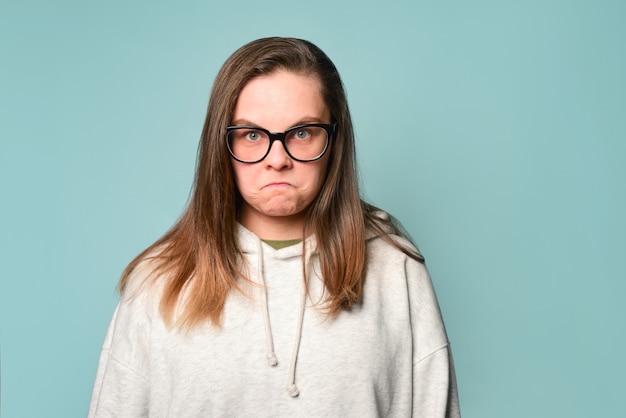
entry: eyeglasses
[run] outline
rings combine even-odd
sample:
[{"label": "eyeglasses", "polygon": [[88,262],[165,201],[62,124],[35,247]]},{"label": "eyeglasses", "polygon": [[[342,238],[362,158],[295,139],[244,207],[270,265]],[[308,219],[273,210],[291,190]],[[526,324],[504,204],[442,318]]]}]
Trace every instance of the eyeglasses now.
[{"label": "eyeglasses", "polygon": [[254,126],[233,126],[227,127],[227,142],[229,151],[232,157],[243,163],[256,163],[262,161],[269,153],[273,142],[279,140],[291,159],[302,162],[310,162],[321,158],[328,148],[329,143],[336,130],[337,124],[303,124],[291,128],[281,133],[272,133],[266,129]]}]

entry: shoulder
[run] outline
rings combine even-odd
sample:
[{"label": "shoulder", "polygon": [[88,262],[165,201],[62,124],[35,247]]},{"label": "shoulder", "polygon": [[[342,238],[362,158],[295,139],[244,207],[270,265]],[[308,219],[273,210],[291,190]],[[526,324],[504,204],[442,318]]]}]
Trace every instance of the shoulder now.
[{"label": "shoulder", "polygon": [[401,228],[388,213],[381,210],[372,210],[367,213],[368,224],[367,235],[367,265],[368,277],[372,273],[390,280],[394,278],[405,281],[411,278],[423,281],[430,281],[423,259],[417,248],[411,241],[406,234],[403,234]]},{"label": "shoulder", "polygon": [[[416,358],[420,358],[448,343],[435,290],[428,270],[421,255],[412,242],[397,229],[393,230],[388,225],[385,234],[369,232],[368,247],[368,260],[365,287],[374,288],[376,294],[382,296],[387,304],[402,305],[406,306],[410,319],[414,335],[421,342]],[[386,226],[391,219],[385,212],[381,211],[375,214],[381,223]]]},{"label": "shoulder", "polygon": [[156,271],[151,259],[143,259],[129,274],[124,288],[121,292],[119,302],[110,324],[103,348],[109,352],[112,357],[135,370],[143,369],[145,359],[135,356],[139,351],[145,351],[154,325],[162,323],[159,311],[160,297],[159,286],[151,279]]},{"label": "shoulder", "polygon": [[150,249],[145,254],[141,254],[134,260],[129,265],[123,274],[123,281],[120,281],[120,289],[123,297],[130,297],[137,294],[150,293],[161,291],[168,278],[168,263],[165,262],[168,257],[165,246],[161,246],[156,248]]},{"label": "shoulder", "polygon": [[370,257],[376,254],[381,254],[384,256],[392,256],[398,252],[423,264],[424,260],[423,256],[411,240],[409,235],[395,218],[386,212],[368,205],[365,212],[366,226],[366,235],[368,243],[368,254]]},{"label": "shoulder", "polygon": [[372,274],[380,277],[384,277],[385,281],[394,280],[399,280],[403,282],[408,286],[415,285],[415,282],[422,283],[427,286],[430,282],[430,277],[428,271],[418,250],[411,241],[401,235],[390,234],[385,236],[378,236],[368,239],[367,248],[367,276],[371,278]]},{"label": "shoulder", "polygon": [[129,319],[138,318],[143,318],[147,319],[151,318],[158,313],[160,300],[163,292],[164,283],[166,278],[158,261],[158,256],[152,254],[142,258],[133,269],[129,273],[120,294],[120,310],[128,315]]}]

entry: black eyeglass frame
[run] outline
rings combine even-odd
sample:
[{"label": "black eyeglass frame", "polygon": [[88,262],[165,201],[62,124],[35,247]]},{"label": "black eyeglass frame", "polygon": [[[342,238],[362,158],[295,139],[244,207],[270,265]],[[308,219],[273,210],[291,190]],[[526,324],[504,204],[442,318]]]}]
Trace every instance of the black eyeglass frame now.
[{"label": "black eyeglass frame", "polygon": [[[231,156],[236,160],[243,163],[247,163],[251,164],[263,161],[267,156],[271,150],[274,141],[280,141],[282,144],[285,151],[291,159],[301,162],[312,162],[318,160],[323,157],[329,147],[331,139],[334,138],[335,132],[336,134],[337,123],[331,124],[324,124],[312,123],[310,124],[303,124],[292,127],[283,132],[275,132],[273,133],[266,129],[256,126],[250,126],[246,125],[240,126],[227,126],[226,131],[227,147]],[[319,155],[311,159],[299,159],[293,156],[289,151],[285,141],[287,134],[293,131],[309,127],[322,127],[327,133],[327,139],[325,147]],[[235,156],[231,148],[229,137],[231,132],[241,129],[251,129],[263,132],[267,135],[270,141],[266,152],[260,159],[254,160],[243,160]]]}]

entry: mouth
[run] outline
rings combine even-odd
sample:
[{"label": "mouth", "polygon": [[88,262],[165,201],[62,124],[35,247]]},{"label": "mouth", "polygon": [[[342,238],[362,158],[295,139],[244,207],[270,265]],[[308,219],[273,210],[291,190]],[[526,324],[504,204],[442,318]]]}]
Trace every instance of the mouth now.
[{"label": "mouth", "polygon": [[288,187],[292,185],[286,182],[273,182],[264,186],[264,188],[279,188]]}]

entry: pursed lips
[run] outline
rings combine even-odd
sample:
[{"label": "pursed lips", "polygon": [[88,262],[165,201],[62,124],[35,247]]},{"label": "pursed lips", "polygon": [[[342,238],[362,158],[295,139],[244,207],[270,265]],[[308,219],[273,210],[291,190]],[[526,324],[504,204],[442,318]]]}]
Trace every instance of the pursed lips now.
[{"label": "pursed lips", "polygon": [[263,186],[263,188],[267,188],[282,187],[286,187],[291,186],[291,184],[287,182],[273,182],[271,183],[266,184],[268,185]]}]

